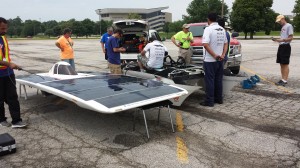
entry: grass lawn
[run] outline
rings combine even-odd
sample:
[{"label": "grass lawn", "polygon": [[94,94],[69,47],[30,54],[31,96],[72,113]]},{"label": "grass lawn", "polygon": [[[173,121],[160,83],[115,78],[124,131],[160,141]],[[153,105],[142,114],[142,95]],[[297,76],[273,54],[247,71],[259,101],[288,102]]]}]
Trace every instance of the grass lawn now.
[{"label": "grass lawn", "polygon": [[[253,35],[256,36],[271,36],[269,37],[276,36],[280,36],[280,31],[273,31],[269,34],[271,35],[265,35],[265,32],[257,32]],[[294,32],[294,36],[300,36],[300,32]],[[239,35],[240,37],[244,37],[244,33],[242,32],[240,32]],[[248,33],[248,38],[250,34],[251,33]]]}]

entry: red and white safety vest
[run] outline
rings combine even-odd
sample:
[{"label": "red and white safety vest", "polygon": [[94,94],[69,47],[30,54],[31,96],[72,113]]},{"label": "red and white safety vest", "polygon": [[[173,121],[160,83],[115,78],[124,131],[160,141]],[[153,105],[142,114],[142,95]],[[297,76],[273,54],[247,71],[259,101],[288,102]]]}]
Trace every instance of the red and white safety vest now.
[{"label": "red and white safety vest", "polygon": [[[5,53],[4,54],[1,48],[0,49],[0,60],[8,62],[12,61],[11,60],[9,52],[9,49],[7,40],[5,36],[1,36],[2,39],[4,43],[4,47],[3,45]],[[7,67],[8,66],[4,66],[0,65],[0,69],[6,69]]]}]

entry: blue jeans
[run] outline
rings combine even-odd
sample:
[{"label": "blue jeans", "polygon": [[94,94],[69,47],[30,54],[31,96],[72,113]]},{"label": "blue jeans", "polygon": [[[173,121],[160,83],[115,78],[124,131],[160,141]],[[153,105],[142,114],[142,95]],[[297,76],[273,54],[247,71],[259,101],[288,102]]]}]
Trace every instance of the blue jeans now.
[{"label": "blue jeans", "polygon": [[74,59],[62,59],[62,61],[69,63],[73,68],[75,71],[75,64]]},{"label": "blue jeans", "polygon": [[205,103],[211,105],[213,105],[215,101],[219,101],[223,100],[222,94],[223,90],[223,86],[222,82],[223,78],[223,74],[224,62],[222,61],[218,61],[216,62],[204,62],[204,69],[205,73],[204,80],[205,78],[206,96]]}]

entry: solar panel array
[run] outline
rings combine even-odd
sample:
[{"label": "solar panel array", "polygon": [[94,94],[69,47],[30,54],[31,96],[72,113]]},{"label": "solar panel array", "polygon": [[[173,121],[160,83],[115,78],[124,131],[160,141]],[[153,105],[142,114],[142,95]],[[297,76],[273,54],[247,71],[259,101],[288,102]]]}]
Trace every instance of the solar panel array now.
[{"label": "solar panel array", "polygon": [[86,101],[93,100],[109,108],[115,107],[154,98],[170,94],[182,92],[182,90],[177,88],[172,87],[167,84],[157,81],[146,79],[138,78],[130,76],[118,75],[111,75],[106,73],[104,74],[99,74],[95,76],[75,79],[61,80],[55,80],[52,78],[46,77],[43,79],[36,75],[32,75],[25,77],[17,77],[20,79],[28,81],[45,85],[67,93],[73,95]]}]

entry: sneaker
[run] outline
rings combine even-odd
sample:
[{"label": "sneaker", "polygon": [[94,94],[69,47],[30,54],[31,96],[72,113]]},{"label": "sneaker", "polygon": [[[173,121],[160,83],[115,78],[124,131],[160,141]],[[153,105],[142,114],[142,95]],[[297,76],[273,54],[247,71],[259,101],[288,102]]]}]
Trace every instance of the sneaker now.
[{"label": "sneaker", "polygon": [[20,121],[14,124],[12,124],[12,128],[22,128],[27,126],[24,122]]},{"label": "sneaker", "polygon": [[6,121],[2,121],[1,123],[0,121],[0,126],[7,127],[9,127],[11,124]]},{"label": "sneaker", "polygon": [[281,86],[286,87],[284,86],[288,83],[286,82],[285,82],[281,80],[279,81],[276,83],[274,83],[278,86]]}]

